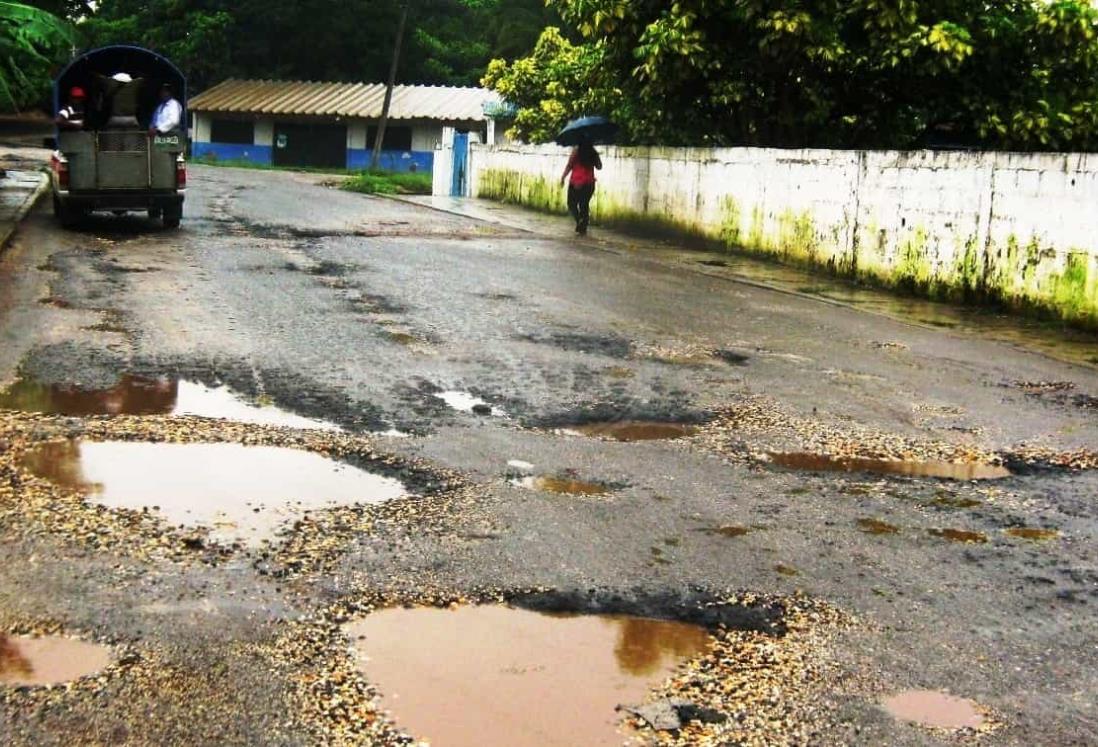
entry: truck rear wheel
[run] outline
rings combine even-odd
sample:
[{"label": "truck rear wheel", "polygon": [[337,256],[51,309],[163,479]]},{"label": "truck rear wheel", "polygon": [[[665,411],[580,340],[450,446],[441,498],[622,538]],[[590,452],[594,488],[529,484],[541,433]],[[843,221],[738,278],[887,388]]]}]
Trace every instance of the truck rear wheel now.
[{"label": "truck rear wheel", "polygon": [[161,208],[149,208],[147,212],[148,218],[152,220],[156,220],[161,218],[163,212]]},{"label": "truck rear wheel", "polygon": [[172,229],[178,228],[180,224],[182,215],[182,206],[174,208],[169,207],[163,210],[163,224],[165,228]]},{"label": "truck rear wheel", "polygon": [[82,211],[77,210],[64,204],[56,194],[53,197],[53,211],[55,217],[64,228],[72,228],[76,226],[79,220],[84,215]]}]

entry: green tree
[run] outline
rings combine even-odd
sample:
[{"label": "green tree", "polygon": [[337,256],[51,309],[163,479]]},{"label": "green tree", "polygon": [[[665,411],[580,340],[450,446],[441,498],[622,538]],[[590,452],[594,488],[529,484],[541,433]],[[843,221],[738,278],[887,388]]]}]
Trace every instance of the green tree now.
[{"label": "green tree", "polygon": [[[1095,141],[1098,94],[1098,11],[1081,0],[768,0],[549,0],[581,45],[558,45],[550,35],[538,61],[547,72],[532,71],[523,61],[493,63],[485,80],[521,108],[515,133],[541,140],[577,108],[560,102],[562,89],[572,101],[607,103],[603,110],[622,121],[631,140],[676,144],[745,144],[786,146],[909,147],[934,134],[978,146],[1024,148],[1090,148]],[[570,61],[588,56],[599,62],[578,67]]]},{"label": "green tree", "polygon": [[52,71],[60,61],[66,58],[75,38],[70,26],[62,20],[41,9],[17,3],[0,2],[0,106],[17,110],[42,100],[49,89]]}]

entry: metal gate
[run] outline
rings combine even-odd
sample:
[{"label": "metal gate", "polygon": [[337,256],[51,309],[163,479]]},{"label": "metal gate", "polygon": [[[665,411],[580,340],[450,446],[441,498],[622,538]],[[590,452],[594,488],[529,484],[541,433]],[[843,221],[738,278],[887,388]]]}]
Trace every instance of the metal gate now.
[{"label": "metal gate", "polygon": [[469,136],[467,132],[456,132],[454,136],[453,153],[453,166],[451,195],[460,197],[466,195],[466,189],[469,143]]}]

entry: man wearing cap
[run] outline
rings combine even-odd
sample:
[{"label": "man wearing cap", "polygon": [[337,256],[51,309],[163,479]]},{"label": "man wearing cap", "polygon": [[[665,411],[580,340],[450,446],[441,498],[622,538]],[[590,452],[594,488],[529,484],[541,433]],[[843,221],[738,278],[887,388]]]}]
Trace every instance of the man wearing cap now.
[{"label": "man wearing cap", "polygon": [[149,135],[151,137],[157,134],[165,134],[177,129],[180,125],[182,117],[182,107],[179,101],[174,98],[172,89],[170,85],[164,83],[159,90],[160,103],[155,110],[150,124]]},{"label": "man wearing cap", "polygon": [[68,104],[59,111],[55,121],[60,128],[68,130],[79,130],[83,128],[85,123],[85,107],[86,95],[83,89],[79,87],[72,87],[68,95]]}]

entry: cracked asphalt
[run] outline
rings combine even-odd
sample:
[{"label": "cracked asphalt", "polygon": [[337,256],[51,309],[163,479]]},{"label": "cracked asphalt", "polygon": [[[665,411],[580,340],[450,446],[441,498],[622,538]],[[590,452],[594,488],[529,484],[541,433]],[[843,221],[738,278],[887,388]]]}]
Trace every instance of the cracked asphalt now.
[{"label": "cracked asphalt", "polygon": [[[355,447],[406,472],[420,498],[395,507],[290,529],[281,549],[164,554],[109,541],[94,545],[20,507],[38,487],[12,462],[0,470],[0,630],[57,629],[81,633],[130,651],[118,672],[84,689],[6,692],[0,699],[0,742],[7,744],[304,744],[326,741],[322,727],[295,718],[302,657],[265,655],[293,626],[346,603],[441,602],[542,589],[569,599],[586,592],[615,599],[615,610],[682,618],[681,600],[722,592],[819,601],[848,619],[812,651],[820,664],[810,703],[789,712],[813,723],[736,737],[758,744],[1093,744],[1098,730],[1098,471],[1086,468],[1098,445],[1098,371],[961,330],[936,329],[699,272],[648,253],[558,235],[340,191],[321,176],[195,166],[181,231],[163,231],[139,217],[96,217],[78,232],[59,229],[45,210],[34,212],[0,258],[0,389],[20,380],[106,390],[128,375],[219,383],[292,412],[341,424]],[[765,455],[841,440],[854,456],[972,454],[1006,462],[1016,474],[1003,480],[976,482],[778,469]],[[1,413],[0,458],[38,440],[74,435],[235,440],[221,426],[163,417],[150,423]],[[894,720],[878,706],[883,696],[909,688],[948,690],[986,707],[996,727],[980,734],[934,732]],[[570,424],[632,420],[694,423],[699,433],[681,440],[623,443],[569,433]],[[611,487],[606,497],[561,496],[516,485],[528,473],[594,481]],[[436,395],[467,392],[499,409],[493,416],[457,411]],[[399,740],[399,712],[392,732],[349,731],[348,744]],[[1009,528],[1055,528],[1058,536],[1038,543],[1007,534]],[[985,542],[954,542],[930,532],[941,528],[977,532]],[[868,533],[864,518],[888,522],[896,533]],[[261,437],[280,444],[295,435],[263,431]],[[761,413],[748,424],[729,414]]]}]

